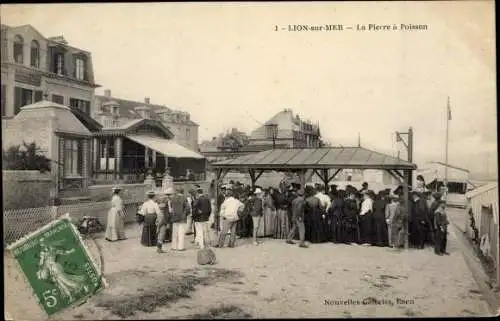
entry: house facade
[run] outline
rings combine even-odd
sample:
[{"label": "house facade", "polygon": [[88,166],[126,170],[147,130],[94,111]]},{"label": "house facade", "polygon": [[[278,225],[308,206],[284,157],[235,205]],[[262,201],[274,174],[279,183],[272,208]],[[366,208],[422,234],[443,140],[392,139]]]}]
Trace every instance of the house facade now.
[{"label": "house facade", "polygon": [[20,112],[21,107],[44,100],[52,101],[58,104],[77,109],[90,116],[91,105],[94,98],[95,88],[100,87],[95,82],[91,55],[88,51],[71,46],[62,36],[52,37],[46,37],[30,25],[12,27],[1,25],[1,107],[2,117],[13,117]]},{"label": "house facade", "polygon": [[285,109],[275,115],[263,125],[253,131],[250,136],[249,143],[250,146],[273,146],[277,148],[315,148],[320,147],[320,139],[321,137],[319,125],[305,120],[301,119],[299,115],[295,115],[291,109]]},{"label": "house facade", "polygon": [[50,101],[41,101],[33,104],[21,107],[19,112],[12,119],[2,119],[2,137],[4,149],[21,144],[35,142],[41,150],[51,161],[51,173],[53,181],[53,190],[54,196],[62,197],[67,196],[77,196],[85,193],[91,183],[91,153],[93,133],[100,131],[99,123],[89,122],[73,109]]},{"label": "house facade", "polygon": [[142,101],[134,101],[113,97],[110,90],[105,90],[105,95],[95,95],[94,107],[91,115],[105,127],[121,126],[135,120],[146,118],[161,122],[173,135],[173,140],[179,144],[194,151],[198,151],[198,131],[199,125],[192,120],[189,113],[169,108],[163,105],[155,104],[151,104],[151,100],[148,96]]}]

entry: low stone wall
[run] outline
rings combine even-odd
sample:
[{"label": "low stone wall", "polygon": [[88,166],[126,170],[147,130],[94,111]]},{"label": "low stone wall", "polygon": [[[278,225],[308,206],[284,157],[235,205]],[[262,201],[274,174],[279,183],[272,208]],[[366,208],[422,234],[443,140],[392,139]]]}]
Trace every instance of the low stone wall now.
[{"label": "low stone wall", "polygon": [[41,173],[38,171],[19,171],[3,170],[3,206],[4,210],[15,209],[39,207],[50,205],[50,193],[52,186],[52,177],[50,173]]},{"label": "low stone wall", "polygon": [[[123,188],[122,194],[122,198],[126,201],[144,201],[145,197],[148,187],[144,184],[122,184],[119,186]],[[89,195],[92,201],[97,202],[110,201],[112,194],[112,189],[114,185],[93,185],[89,187]]]}]

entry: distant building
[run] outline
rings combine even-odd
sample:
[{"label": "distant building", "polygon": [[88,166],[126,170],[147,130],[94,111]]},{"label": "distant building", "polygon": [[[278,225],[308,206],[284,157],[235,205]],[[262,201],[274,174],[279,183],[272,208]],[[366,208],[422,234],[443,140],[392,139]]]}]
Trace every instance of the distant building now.
[{"label": "distant building", "polygon": [[274,145],[277,148],[311,148],[320,147],[320,137],[321,137],[319,125],[308,121],[302,120],[299,115],[294,115],[292,109],[284,109],[284,110],[276,114],[263,125],[253,131],[250,136],[249,143],[250,146],[264,146],[269,147]]},{"label": "distant building", "polygon": [[43,100],[47,100],[79,110],[86,115],[90,115],[91,105],[94,98],[94,89],[100,86],[95,83],[91,53],[85,50],[70,46],[63,36],[46,38],[31,25],[12,27],[1,25],[1,107],[2,117],[12,117],[18,114],[23,106],[29,105]]},{"label": "distant building", "polygon": [[249,136],[245,133],[240,131],[236,128],[232,128],[231,131],[226,132],[228,133],[221,134],[217,137],[213,137],[211,141],[204,141],[199,145],[200,152],[232,151],[240,150],[249,144]]},{"label": "distant building", "polygon": [[198,124],[190,119],[190,114],[186,112],[171,109],[163,105],[152,104],[148,96],[142,101],[134,101],[113,97],[110,90],[106,90],[104,95],[95,95],[95,107],[91,115],[106,128],[119,127],[140,119],[149,119],[161,122],[174,135],[173,140],[179,144],[194,151],[198,151]]}]

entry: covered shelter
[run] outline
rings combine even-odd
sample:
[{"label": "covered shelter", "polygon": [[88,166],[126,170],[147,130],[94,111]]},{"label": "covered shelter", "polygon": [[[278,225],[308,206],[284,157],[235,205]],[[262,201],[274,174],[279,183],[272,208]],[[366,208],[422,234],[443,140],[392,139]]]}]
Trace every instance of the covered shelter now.
[{"label": "covered shelter", "polygon": [[[245,170],[249,173],[253,187],[264,171],[273,171],[292,172],[298,174],[301,186],[306,184],[306,176],[316,174],[327,187],[330,181],[343,169],[373,169],[386,171],[402,185],[406,208],[409,208],[409,191],[411,172],[417,168],[415,164],[381,153],[360,147],[325,147],[321,148],[307,148],[275,149],[254,153],[236,158],[214,163],[212,167],[216,173],[216,187],[219,182],[230,170]],[[332,175],[328,175],[331,169],[335,170]],[[219,219],[217,215],[217,223]]]},{"label": "covered shelter", "polygon": [[94,180],[99,182],[120,181],[126,183],[143,182],[148,171],[152,171],[157,177],[163,175],[168,169],[174,178],[183,177],[188,169],[192,170],[199,179],[203,179],[206,165],[206,160],[204,156],[177,143],[173,140],[174,134],[159,121],[145,118],[135,120],[120,126],[102,128],[100,132],[94,133],[94,143],[92,164],[93,166]]}]

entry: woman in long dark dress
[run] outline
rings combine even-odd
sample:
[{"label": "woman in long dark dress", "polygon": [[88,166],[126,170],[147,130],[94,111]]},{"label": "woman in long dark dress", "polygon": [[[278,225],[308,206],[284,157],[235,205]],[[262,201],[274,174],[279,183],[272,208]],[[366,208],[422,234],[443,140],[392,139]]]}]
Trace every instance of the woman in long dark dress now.
[{"label": "woman in long dark dress", "polygon": [[286,196],[283,191],[275,191],[274,195],[274,201],[276,208],[276,217],[274,223],[274,236],[272,236],[276,239],[286,239],[290,230],[289,222],[288,217],[288,202]]},{"label": "woman in long dark dress", "polygon": [[142,226],[141,244],[148,247],[155,246],[157,242],[157,227],[156,222],[158,215],[164,215],[160,209],[158,204],[154,201],[155,193],[153,192],[147,192],[148,200],[143,203],[137,214],[137,218],[140,223],[142,223],[143,228]]},{"label": "woman in long dark dress", "polygon": [[306,227],[306,241],[307,240],[312,243],[319,243],[323,242],[324,238],[324,228],[321,209],[320,205],[320,201],[315,195],[314,189],[311,187],[306,187],[306,195],[307,197],[305,203],[305,216],[308,217],[308,227]]},{"label": "woman in long dark dress", "polygon": [[348,244],[355,243],[359,243],[359,232],[358,215],[359,209],[357,201],[355,198],[355,191],[350,191],[347,198],[344,202],[343,212],[344,214],[342,221],[342,242]]},{"label": "woman in long dark dress", "polygon": [[385,214],[385,210],[387,203],[384,196],[382,192],[379,192],[374,201],[373,206],[373,230],[374,234],[372,240],[372,245],[384,247],[382,246],[388,246],[388,229]]},{"label": "woman in long dark dress", "polygon": [[329,212],[332,214],[330,215],[331,221],[331,241],[335,243],[342,243],[344,238],[342,222],[344,214],[343,212],[344,204],[344,198],[345,196],[342,190],[333,193],[332,196],[333,196],[332,205]]},{"label": "woman in long dark dress", "polygon": [[241,202],[245,205],[242,217],[238,220],[236,230],[236,234],[241,238],[247,238],[251,236],[253,227],[252,219],[250,215],[251,205],[252,201],[252,197],[246,189],[241,189],[239,193],[239,198]]}]

